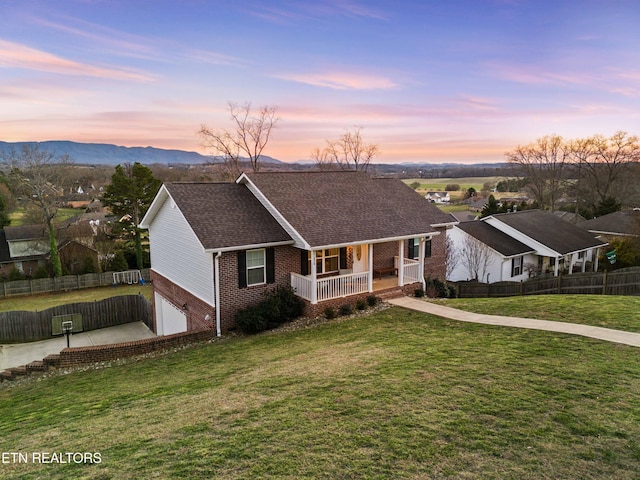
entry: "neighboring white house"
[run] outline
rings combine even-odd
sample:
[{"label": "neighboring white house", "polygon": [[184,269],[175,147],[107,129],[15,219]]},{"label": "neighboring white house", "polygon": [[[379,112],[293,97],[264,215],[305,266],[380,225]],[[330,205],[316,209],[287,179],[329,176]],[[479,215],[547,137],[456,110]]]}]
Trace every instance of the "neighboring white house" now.
[{"label": "neighboring white house", "polygon": [[462,222],[446,232],[452,242],[456,252],[457,263],[447,278],[452,281],[477,280],[484,283],[527,280],[531,274],[550,274],[556,276],[560,273],[571,273],[577,270],[584,272],[590,262],[592,270],[597,270],[599,249],[604,247],[608,244],[596,238],[590,233],[549,213],[538,210],[529,210],[518,212],[493,215],[473,222]]},{"label": "neighboring white house", "polygon": [[445,203],[450,203],[450,196],[449,192],[444,191],[432,191],[425,194],[425,199],[431,202],[440,204]]}]

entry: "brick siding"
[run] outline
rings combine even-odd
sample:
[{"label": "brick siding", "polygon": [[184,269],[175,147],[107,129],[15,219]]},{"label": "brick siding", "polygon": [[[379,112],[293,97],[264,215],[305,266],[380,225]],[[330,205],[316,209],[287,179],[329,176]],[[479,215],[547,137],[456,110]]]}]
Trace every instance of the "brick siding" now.
[{"label": "brick siding", "polygon": [[[187,318],[187,331],[195,331],[215,328],[215,308],[169,280],[153,270],[151,270],[151,277],[154,293],[155,291],[178,308],[183,309]],[[153,326],[152,330],[157,334],[155,295],[153,296]],[[209,316],[208,320],[205,318]],[[185,309],[182,308],[186,305]]]}]

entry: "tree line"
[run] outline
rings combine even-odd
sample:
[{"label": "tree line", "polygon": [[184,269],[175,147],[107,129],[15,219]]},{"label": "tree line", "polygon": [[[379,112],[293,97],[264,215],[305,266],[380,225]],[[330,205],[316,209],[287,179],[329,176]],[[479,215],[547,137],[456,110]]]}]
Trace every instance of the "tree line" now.
[{"label": "tree line", "polygon": [[594,135],[586,138],[566,139],[557,135],[544,136],[527,145],[519,146],[506,154],[507,159],[514,169],[514,174],[522,180],[540,208],[553,211],[558,209],[558,200],[563,197],[570,197],[575,200],[574,211],[587,218],[591,218],[613,212],[625,207],[637,206],[640,201],[640,145],[638,137],[621,131],[608,137],[601,135]]}]

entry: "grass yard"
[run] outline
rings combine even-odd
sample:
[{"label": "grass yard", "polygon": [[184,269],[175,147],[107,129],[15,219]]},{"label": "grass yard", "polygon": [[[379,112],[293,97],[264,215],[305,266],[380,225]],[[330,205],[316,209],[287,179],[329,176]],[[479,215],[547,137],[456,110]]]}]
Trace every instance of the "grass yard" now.
[{"label": "grass yard", "polygon": [[584,338],[552,333],[469,324],[393,308],[371,315],[292,332],[235,338],[107,368],[74,372],[0,390],[0,452],[100,452],[100,465],[0,463],[0,477],[35,479],[244,478],[515,479],[636,479],[640,462],[640,357],[638,349]]},{"label": "grass yard", "polygon": [[640,297],[631,296],[627,297],[617,296],[589,295],[536,295],[498,298],[457,299],[437,300],[451,307],[482,314],[501,315],[583,324],[640,333]]},{"label": "grass yard", "polygon": [[[62,222],[70,218],[83,213],[83,209],[63,208],[59,208],[56,215],[55,222]],[[24,208],[19,208],[9,214],[10,226],[20,226],[24,225],[28,223],[25,219],[25,212]]]},{"label": "grass yard", "polygon": [[134,295],[140,293],[144,294],[146,298],[151,301],[152,291],[150,285],[121,285],[117,287],[108,287],[94,288],[64,292],[45,294],[30,296],[19,296],[0,299],[0,311],[13,311],[17,310],[32,311],[39,311],[63,304],[71,303],[90,302],[120,295]]}]

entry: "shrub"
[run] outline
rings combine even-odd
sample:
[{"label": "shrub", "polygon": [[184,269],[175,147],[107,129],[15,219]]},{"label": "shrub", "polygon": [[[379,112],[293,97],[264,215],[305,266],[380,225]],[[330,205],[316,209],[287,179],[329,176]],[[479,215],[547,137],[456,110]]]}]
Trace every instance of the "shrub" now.
[{"label": "shrub", "polygon": [[414,297],[419,298],[420,298],[424,297],[425,293],[423,289],[422,288],[418,288],[414,290]]},{"label": "shrub", "polygon": [[280,286],[265,292],[265,299],[256,305],[241,310],[237,313],[235,318],[238,328],[245,333],[251,334],[278,327],[283,323],[290,321],[302,315],[304,308],[304,302],[294,294],[293,290],[289,287]]},{"label": "shrub", "polygon": [[32,276],[33,279],[49,278],[50,274],[47,268],[47,267],[40,265],[34,272]]},{"label": "shrub", "polygon": [[442,281],[438,279],[434,279],[433,282],[433,286],[437,294],[438,298],[446,298],[448,295],[448,288],[446,284]]},{"label": "shrub", "polygon": [[261,332],[267,329],[268,323],[259,308],[253,307],[248,307],[241,310],[236,313],[235,320],[237,327],[243,332],[249,334],[253,334]]},{"label": "shrub", "polygon": [[324,316],[328,319],[332,319],[336,317],[336,313],[333,307],[328,307],[324,309]]},{"label": "shrub", "polygon": [[343,316],[349,315],[353,313],[353,309],[351,305],[349,304],[343,304],[339,309],[339,313],[342,317]]},{"label": "shrub", "polygon": [[361,299],[359,299],[358,301],[357,299],[355,306],[357,310],[365,310],[367,305],[366,304],[365,300]]},{"label": "shrub", "polygon": [[458,297],[458,293],[457,289],[455,285],[447,285],[448,289],[448,297],[451,298],[456,298]]},{"label": "shrub", "polygon": [[16,268],[14,268],[9,272],[8,277],[8,281],[12,281],[25,280],[26,278],[25,274]]},{"label": "shrub", "polygon": [[379,301],[378,297],[377,297],[374,295],[369,295],[366,300],[368,305],[371,307],[373,307],[377,305]]}]

